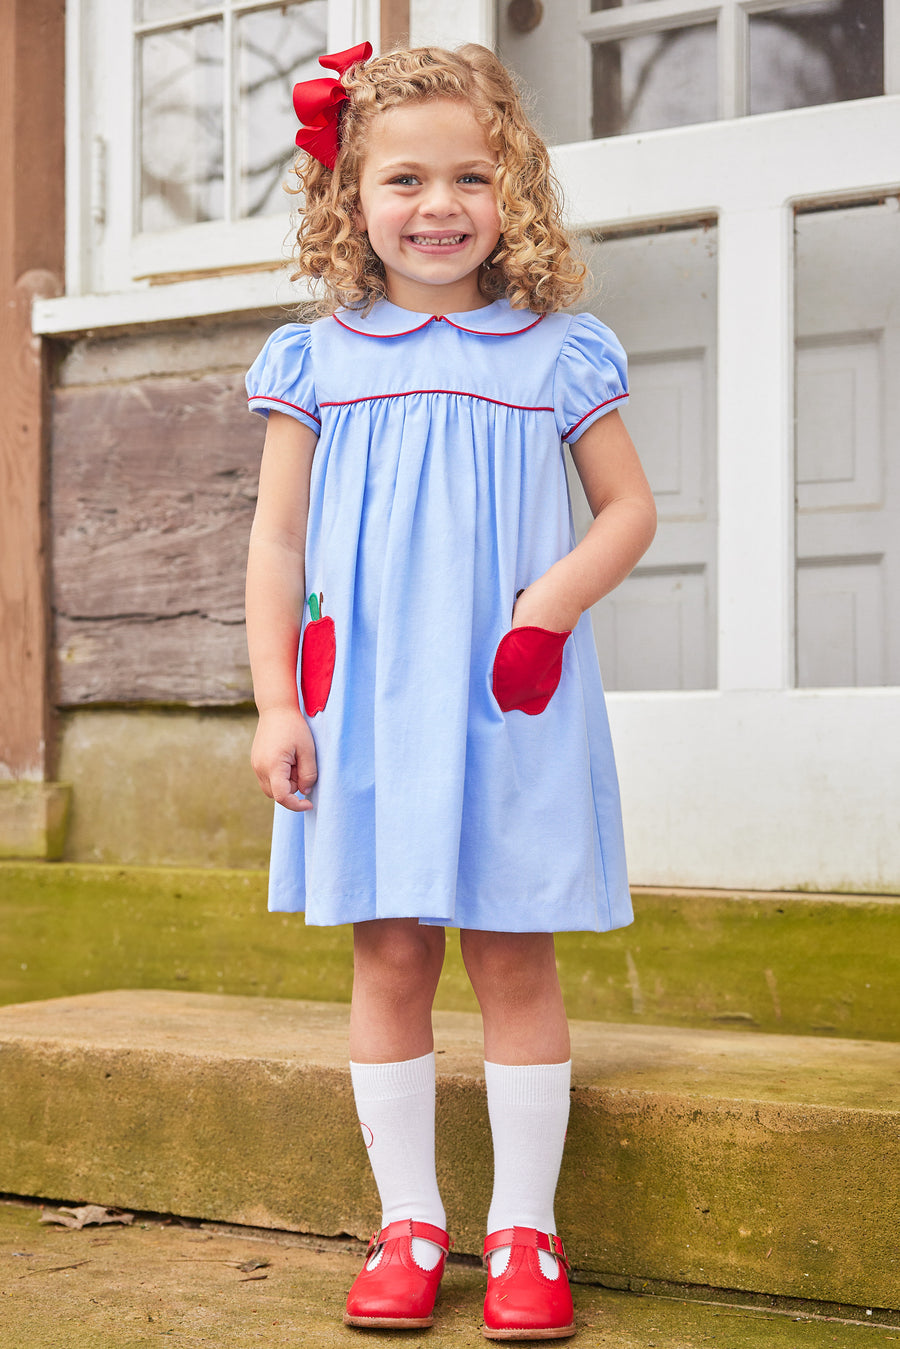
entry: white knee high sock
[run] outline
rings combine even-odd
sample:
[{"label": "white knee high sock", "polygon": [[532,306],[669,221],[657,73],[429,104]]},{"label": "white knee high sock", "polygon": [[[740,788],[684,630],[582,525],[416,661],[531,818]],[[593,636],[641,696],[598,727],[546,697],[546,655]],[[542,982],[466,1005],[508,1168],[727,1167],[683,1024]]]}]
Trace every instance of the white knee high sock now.
[{"label": "white knee high sock", "polygon": [[[544,1065],[503,1065],[485,1062],[487,1096],[494,1151],[494,1187],[487,1225],[488,1234],[514,1226],[531,1227],[543,1232],[555,1233],[554,1200],[568,1121],[571,1061],[565,1063]],[[555,1278],[561,1268],[553,1255],[539,1251],[540,1266],[547,1277]],[[491,1273],[498,1276],[509,1262],[509,1247],[491,1253]]]},{"label": "white knee high sock", "polygon": [[[395,1063],[369,1064],[350,1063],[350,1070],[357,1110],[382,1206],[382,1228],[397,1220],[415,1219],[444,1229],[446,1220],[437,1185],[435,1166],[435,1059],[432,1053],[419,1058]],[[441,1255],[438,1247],[425,1240],[414,1237],[412,1244],[414,1260],[425,1269],[433,1269]],[[370,1268],[378,1262],[373,1258]]]}]

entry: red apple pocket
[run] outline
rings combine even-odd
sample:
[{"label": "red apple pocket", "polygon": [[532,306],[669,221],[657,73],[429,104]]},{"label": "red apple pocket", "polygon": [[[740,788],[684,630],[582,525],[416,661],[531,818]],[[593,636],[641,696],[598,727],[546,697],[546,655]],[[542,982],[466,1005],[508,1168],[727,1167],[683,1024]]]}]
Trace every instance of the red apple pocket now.
[{"label": "red apple pocket", "polygon": [[334,619],[322,614],[323,595],[310,594],[308,601],[310,607],[311,619],[304,631],[301,653],[301,675],[300,682],[303,704],[307,715],[312,717],[325,708],[331,689],[335,662],[336,646]]},{"label": "red apple pocket", "polygon": [[536,715],[544,711],[560,682],[564,646],[571,632],[557,632],[534,626],[522,626],[510,630],[500,641],[493,664],[492,686],[494,695],[502,711],[520,710],[530,715]]}]

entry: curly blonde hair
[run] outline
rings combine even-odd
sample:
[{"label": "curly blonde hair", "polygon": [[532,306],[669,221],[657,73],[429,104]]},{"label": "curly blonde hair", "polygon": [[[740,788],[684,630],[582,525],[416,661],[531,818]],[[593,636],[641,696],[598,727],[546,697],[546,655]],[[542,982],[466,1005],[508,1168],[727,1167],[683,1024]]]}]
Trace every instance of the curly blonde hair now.
[{"label": "curly blonde hair", "polygon": [[323,315],[345,306],[368,311],[376,300],[387,297],[384,267],[355,221],[359,204],[358,187],[367,145],[367,132],[378,113],[405,104],[446,97],[467,103],[483,126],[490,149],[498,156],[495,184],[502,234],[488,265],[479,269],[479,288],[488,301],[505,297],[513,307],[540,313],[554,312],[576,301],[583,289],[587,268],[575,257],[562,223],[561,194],[550,165],[547,148],[527,118],[515,82],[496,56],[485,47],[470,43],[453,52],[431,47],[394,51],[350,68],[341,78],[349,100],[342,105],[341,147],[333,172],[303,151],[293,165],[303,203],[297,231],[293,280],[309,278],[320,283],[323,297],[316,304]]}]

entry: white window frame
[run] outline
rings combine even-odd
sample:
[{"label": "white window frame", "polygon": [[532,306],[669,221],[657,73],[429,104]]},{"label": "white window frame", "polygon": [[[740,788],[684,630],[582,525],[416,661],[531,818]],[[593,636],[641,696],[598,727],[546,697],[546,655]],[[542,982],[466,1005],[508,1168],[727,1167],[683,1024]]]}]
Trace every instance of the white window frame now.
[{"label": "white window frame", "polygon": [[[615,40],[643,34],[676,30],[698,24],[715,22],[717,27],[718,117],[723,119],[749,115],[749,21],[751,16],[820,4],[821,0],[641,0],[641,2],[582,15],[578,23],[578,32],[584,41],[580,59],[584,70],[584,87],[590,88],[590,46],[592,42]],[[900,92],[900,55],[897,51],[896,37],[900,21],[900,3],[896,0],[884,0],[885,56],[884,90],[887,94]]]},{"label": "white window frame", "polygon": [[[135,40],[131,0],[67,0],[67,294],[71,296],[106,295],[140,290],[167,280],[275,267],[283,258],[288,224],[287,212],[231,222],[207,222],[158,233],[135,233],[136,129],[134,125]],[[378,41],[379,5],[376,0],[328,0],[328,50],[339,50],[363,39]]]}]

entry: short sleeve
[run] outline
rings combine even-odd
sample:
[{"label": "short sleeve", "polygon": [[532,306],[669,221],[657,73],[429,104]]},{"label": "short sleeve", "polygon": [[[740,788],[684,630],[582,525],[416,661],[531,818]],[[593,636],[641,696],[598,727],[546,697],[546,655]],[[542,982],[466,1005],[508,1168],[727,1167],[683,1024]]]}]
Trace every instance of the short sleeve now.
[{"label": "short sleeve", "polygon": [[321,423],[313,373],[309,325],[289,324],[279,328],[269,337],[246,377],[249,409],[266,417],[271,410],[286,413],[307,425],[318,435]]},{"label": "short sleeve", "polygon": [[590,313],[573,316],[558,357],[554,387],[554,407],[561,438],[573,444],[599,417],[628,400],[627,363],[624,350],[613,332]]}]

